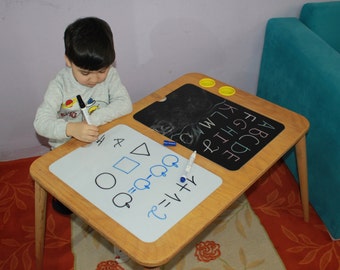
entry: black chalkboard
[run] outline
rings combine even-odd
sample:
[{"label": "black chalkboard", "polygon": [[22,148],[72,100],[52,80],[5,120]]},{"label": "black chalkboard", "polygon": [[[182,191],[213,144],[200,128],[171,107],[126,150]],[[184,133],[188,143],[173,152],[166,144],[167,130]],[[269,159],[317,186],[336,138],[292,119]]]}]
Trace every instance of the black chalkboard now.
[{"label": "black chalkboard", "polygon": [[155,102],[134,115],[135,119],[156,131],[198,153],[226,168],[230,170],[236,170],[240,168],[284,129],[284,125],[271,119],[191,84],[186,84],[172,92],[167,96],[165,101]]}]

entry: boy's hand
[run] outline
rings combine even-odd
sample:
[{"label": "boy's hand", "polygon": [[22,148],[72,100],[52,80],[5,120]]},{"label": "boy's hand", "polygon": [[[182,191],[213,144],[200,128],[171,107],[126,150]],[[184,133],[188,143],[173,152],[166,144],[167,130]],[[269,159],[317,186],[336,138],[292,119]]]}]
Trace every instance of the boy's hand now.
[{"label": "boy's hand", "polygon": [[97,140],[99,135],[99,131],[97,126],[89,125],[85,122],[81,122],[73,123],[71,122],[67,124],[66,129],[66,135],[70,137],[73,137],[81,141],[86,142],[93,142]]}]

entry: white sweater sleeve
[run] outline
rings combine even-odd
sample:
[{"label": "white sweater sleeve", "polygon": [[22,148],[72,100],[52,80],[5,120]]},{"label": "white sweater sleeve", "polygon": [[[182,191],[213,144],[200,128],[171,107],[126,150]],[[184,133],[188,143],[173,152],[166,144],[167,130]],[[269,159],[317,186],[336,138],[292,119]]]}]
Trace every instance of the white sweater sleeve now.
[{"label": "white sweater sleeve", "polygon": [[125,87],[122,83],[116,69],[112,68],[112,72],[109,73],[106,81],[108,89],[109,89],[108,93],[109,97],[108,98],[108,104],[107,106],[95,111],[91,115],[91,122],[95,125],[102,125],[131,112],[132,110],[132,103],[129,95]]},{"label": "white sweater sleeve", "polygon": [[42,104],[38,107],[34,123],[34,128],[38,134],[49,139],[49,142],[52,147],[56,147],[64,143],[70,139],[66,134],[66,127],[68,122],[81,122],[83,118],[78,104],[75,100],[76,95],[81,94],[85,101],[90,98],[96,100],[101,104],[99,109],[93,111],[91,115],[91,124],[98,126],[109,122],[132,111],[132,103],[129,95],[124,85],[123,85],[115,68],[111,67],[107,77],[105,81],[92,88],[81,85],[74,79],[70,69],[65,69],[58,74],[55,79],[50,82],[44,97]]},{"label": "white sweater sleeve", "polygon": [[62,103],[62,99],[61,86],[53,80],[49,85],[44,97],[43,103],[38,107],[34,122],[34,127],[37,133],[40,135],[53,140],[67,140],[68,138],[66,135],[66,127],[67,123],[64,119],[60,119],[57,114],[60,109]]}]

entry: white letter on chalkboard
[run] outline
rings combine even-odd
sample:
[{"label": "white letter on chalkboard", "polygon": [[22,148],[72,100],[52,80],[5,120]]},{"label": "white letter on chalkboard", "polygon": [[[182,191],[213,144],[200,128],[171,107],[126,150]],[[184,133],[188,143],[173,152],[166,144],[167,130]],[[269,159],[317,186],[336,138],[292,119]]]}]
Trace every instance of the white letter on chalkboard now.
[{"label": "white letter on chalkboard", "polygon": [[275,130],[275,128],[271,125],[265,121],[263,120],[262,119],[263,124],[259,124],[257,125],[261,126],[271,129]]},{"label": "white letter on chalkboard", "polygon": [[206,152],[207,149],[208,151],[209,149],[210,153],[212,153],[219,150],[219,147],[218,147],[214,149],[212,149],[210,148],[211,144],[211,140],[207,139],[206,138],[203,142],[203,144],[205,147],[206,148],[202,151]]},{"label": "white letter on chalkboard", "polygon": [[205,123],[199,122],[199,125],[201,125],[209,129],[212,127],[210,126],[215,126],[215,123],[213,122],[208,118],[206,118],[208,119],[203,122]]},{"label": "white letter on chalkboard", "polygon": [[227,129],[220,128],[222,129],[220,130],[222,130],[231,136],[239,134],[235,131],[235,130],[228,126],[227,125]]},{"label": "white letter on chalkboard", "polygon": [[240,126],[240,124],[243,124],[243,127],[238,127],[242,130],[243,130],[247,128],[247,124],[246,121],[245,121],[241,119],[235,119],[233,122],[234,125],[236,126]]},{"label": "white letter on chalkboard", "polygon": [[231,145],[231,150],[236,153],[241,154],[245,153],[246,152],[251,150],[247,147],[243,145],[238,142],[234,142],[232,146]]},{"label": "white letter on chalkboard", "polygon": [[268,136],[268,133],[262,131],[256,128],[253,128],[249,130],[249,134],[255,135],[255,136],[259,135],[260,137],[265,138]]},{"label": "white letter on chalkboard", "polygon": [[223,154],[227,154],[225,153],[229,154],[228,160],[229,159],[234,158],[236,162],[237,161],[240,159],[237,155],[236,155],[232,153],[228,150],[224,151],[226,152],[223,152]]},{"label": "white letter on chalkboard", "polygon": [[215,111],[210,115],[213,116],[216,114],[221,116],[226,119],[228,119],[230,118],[226,116],[220,112],[216,111]]},{"label": "white letter on chalkboard", "polygon": [[181,142],[183,142],[185,144],[192,144],[192,143],[194,140],[193,135],[188,133],[182,133],[181,135],[180,133],[180,138]]},{"label": "white letter on chalkboard", "polygon": [[246,114],[245,120],[246,119],[251,118],[250,121],[254,122],[256,120],[256,116],[249,114],[251,113],[245,112],[243,113]]},{"label": "white letter on chalkboard", "polygon": [[223,105],[227,108],[220,108],[218,109],[225,110],[229,110],[233,113],[231,114],[234,114],[234,110],[237,111],[235,110],[239,110],[238,109],[228,104],[224,103]]},{"label": "white letter on chalkboard", "polygon": [[216,135],[215,133],[213,137],[217,137],[221,139],[223,144],[224,143],[225,143],[229,141],[229,139],[227,139],[219,135],[219,132],[216,133]]},{"label": "white letter on chalkboard", "polygon": [[258,140],[255,136],[249,135],[244,135],[240,137],[239,140],[242,141],[240,140],[244,137],[249,137],[255,139],[256,143],[254,144],[257,145],[260,143],[259,138]]}]

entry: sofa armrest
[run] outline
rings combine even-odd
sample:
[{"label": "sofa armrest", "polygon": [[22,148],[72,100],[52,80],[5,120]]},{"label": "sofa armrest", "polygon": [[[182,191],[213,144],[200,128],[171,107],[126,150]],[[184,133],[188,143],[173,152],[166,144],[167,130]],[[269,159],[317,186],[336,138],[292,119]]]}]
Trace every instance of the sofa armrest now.
[{"label": "sofa armrest", "polygon": [[[340,215],[334,213],[335,209],[339,214],[340,208],[334,209],[334,205],[338,205],[337,197],[340,190],[339,168],[340,160],[340,142],[339,138],[340,126],[340,54],[317,35],[296,18],[275,18],[268,21],[266,32],[259,78],[257,95],[303,115],[310,121],[310,129],[307,135],[307,152],[310,200],[316,210],[327,226],[334,238],[340,238]],[[286,158],[287,165],[297,177],[294,153],[293,150]],[[329,211],[333,208],[333,213]]]},{"label": "sofa armrest", "polygon": [[304,24],[319,36],[327,42],[335,49],[340,53],[340,37],[339,33],[340,19],[340,1],[334,1],[330,2],[326,2],[308,3],[304,4],[301,10],[300,17],[300,21]]}]

